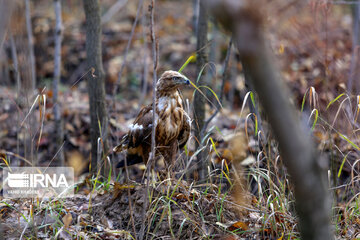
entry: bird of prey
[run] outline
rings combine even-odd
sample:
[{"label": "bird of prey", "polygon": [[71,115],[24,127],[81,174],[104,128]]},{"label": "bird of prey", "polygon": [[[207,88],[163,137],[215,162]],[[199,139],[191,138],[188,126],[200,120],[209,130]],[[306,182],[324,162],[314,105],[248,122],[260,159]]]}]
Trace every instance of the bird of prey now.
[{"label": "bird of prey", "polygon": [[[156,156],[163,156],[166,169],[173,166],[177,150],[183,148],[187,142],[190,134],[191,124],[191,120],[185,110],[182,96],[178,88],[183,85],[191,84],[188,78],[176,71],[169,70],[164,72],[158,80],[156,86],[156,94],[155,135]],[[147,163],[151,149],[151,138],[153,119],[153,104],[149,104],[141,109],[126,135],[122,139],[119,145],[112,150],[116,152],[127,150],[126,156],[127,166],[143,162]],[[125,167],[125,161],[120,161],[116,167]]]}]

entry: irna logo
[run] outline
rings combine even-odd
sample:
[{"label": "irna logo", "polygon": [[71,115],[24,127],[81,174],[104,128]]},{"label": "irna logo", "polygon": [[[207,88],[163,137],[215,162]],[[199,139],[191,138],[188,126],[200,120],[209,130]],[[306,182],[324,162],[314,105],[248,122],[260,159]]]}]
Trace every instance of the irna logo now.
[{"label": "irna logo", "polygon": [[30,188],[45,187],[69,187],[66,178],[64,174],[56,175],[58,174],[24,174],[26,173],[18,174],[14,174],[8,173],[8,183],[9,187],[16,188],[25,188],[32,187]]},{"label": "irna logo", "polygon": [[72,197],[74,190],[74,173],[73,168],[69,167],[16,167],[12,168],[3,168],[3,195],[7,198],[23,198],[36,197],[40,198],[45,197]]}]

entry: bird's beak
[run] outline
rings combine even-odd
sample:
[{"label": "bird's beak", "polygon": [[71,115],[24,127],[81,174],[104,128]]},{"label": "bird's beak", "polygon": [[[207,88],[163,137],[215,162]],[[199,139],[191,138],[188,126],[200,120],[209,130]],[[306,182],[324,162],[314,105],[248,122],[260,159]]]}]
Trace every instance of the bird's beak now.
[{"label": "bird's beak", "polygon": [[185,77],[184,79],[185,83],[183,84],[188,85],[190,84],[190,80]]},{"label": "bird's beak", "polygon": [[187,77],[183,76],[179,82],[180,84],[189,85],[190,83],[190,81]]}]

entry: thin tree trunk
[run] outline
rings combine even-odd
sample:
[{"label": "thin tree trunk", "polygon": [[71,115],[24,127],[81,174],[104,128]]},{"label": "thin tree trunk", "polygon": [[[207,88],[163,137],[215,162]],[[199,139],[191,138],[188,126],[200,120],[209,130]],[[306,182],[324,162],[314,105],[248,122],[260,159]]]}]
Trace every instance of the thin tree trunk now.
[{"label": "thin tree trunk", "polygon": [[[11,31],[9,31],[10,38],[11,52],[13,62],[13,66],[15,74],[16,84],[17,90],[17,94],[16,98],[18,103],[20,102],[21,90],[21,82],[19,69],[17,53],[15,41],[13,35]],[[20,154],[20,133],[21,132],[17,131],[17,154]],[[17,113],[17,126],[20,126],[20,114],[18,110]]]},{"label": "thin tree trunk", "polygon": [[360,0],[356,0],[356,4],[351,5],[352,15],[353,24],[352,37],[352,56],[351,60],[349,73],[347,87],[349,93],[352,94],[360,91],[360,83],[359,81],[355,82],[353,81],[358,79],[359,71],[359,59],[360,31]]},{"label": "thin tree trunk", "polygon": [[36,74],[35,59],[34,50],[33,35],[31,21],[31,15],[30,4],[30,0],[25,0],[25,11],[26,25],[28,41],[29,55],[29,62],[31,73],[31,89],[29,89],[33,92],[35,90],[36,86]]},{"label": "thin tree trunk", "polygon": [[138,111],[139,112],[144,102],[146,96],[148,84],[147,82],[148,72],[149,74],[148,59],[148,47],[147,49],[148,44],[146,40],[145,42],[146,36],[146,27],[145,29],[146,21],[146,16],[145,11],[143,6],[142,8],[142,17],[141,21],[142,29],[142,36],[144,40],[143,47],[143,64],[144,70],[143,68],[142,84],[142,88],[139,102]]},{"label": "thin tree trunk", "polygon": [[194,34],[197,35],[197,31],[199,15],[199,4],[200,0],[192,0],[193,8],[193,12],[192,21]]},{"label": "thin tree trunk", "polygon": [[[197,76],[199,75],[205,65],[207,61],[207,55],[205,47],[207,43],[208,21],[207,11],[204,0],[199,0],[199,15],[197,27],[197,59],[196,57]],[[205,99],[200,93],[196,92],[194,99],[195,134],[198,143],[196,148],[199,148],[203,139],[201,132],[203,128],[205,121]],[[205,158],[207,153],[203,152],[198,155],[198,162],[199,178],[200,180],[204,179],[207,167],[206,159]],[[204,71],[197,85],[204,85],[205,74]]]},{"label": "thin tree trunk", "polygon": [[[62,32],[62,28],[61,5],[61,0],[54,0],[54,6],[56,19],[55,34],[55,41],[54,64],[54,68],[53,91],[53,101],[54,105],[53,112],[54,110],[55,128],[55,140],[56,146],[61,146],[63,142],[64,137],[62,120],[61,115],[61,108],[60,104],[58,100],[58,87],[60,79],[61,73],[61,52]],[[55,160],[55,165],[60,166],[65,166],[64,152],[65,151],[61,150],[57,155],[57,160]]]},{"label": "thin tree trunk", "polygon": [[0,10],[1,15],[0,16],[0,49],[2,49],[8,27],[9,21],[10,21],[13,9],[14,1],[0,0],[1,7]]},{"label": "thin tree trunk", "polygon": [[294,185],[296,201],[296,208],[299,219],[299,226],[302,239],[310,240],[313,239],[326,240],[333,239],[332,229],[330,227],[330,202],[328,196],[326,175],[327,165],[325,161],[320,157],[313,145],[307,130],[302,126],[297,118],[293,107],[289,101],[288,90],[285,85],[280,79],[278,70],[273,65],[273,61],[262,29],[263,23],[263,17],[257,7],[248,2],[243,4],[239,4],[234,0],[219,1],[213,0],[208,0],[211,9],[214,14],[223,24],[227,29],[233,32],[235,40],[243,66],[247,69],[261,102],[268,117],[275,136],[279,144],[281,155],[288,170]]},{"label": "thin tree trunk", "polygon": [[83,0],[86,19],[86,42],[87,64],[88,69],[91,69],[91,73],[88,76],[88,86],[91,124],[90,128],[91,148],[91,172],[95,175],[101,166],[103,175],[104,176],[109,173],[109,167],[105,157],[99,151],[98,155],[98,149],[105,153],[107,152],[107,138],[108,118],[106,109],[105,94],[104,74],[102,62],[101,35],[101,21],[99,0]]},{"label": "thin tree trunk", "polygon": [[[25,16],[27,36],[28,44],[27,48],[28,48],[27,52],[28,56],[27,58],[28,62],[23,67],[26,72],[27,76],[25,82],[25,100],[27,108],[30,110],[33,103],[32,101],[35,93],[36,85],[36,79],[35,60],[34,51],[33,36],[31,20],[31,13],[30,0],[25,0]],[[36,156],[35,157],[36,152],[34,152],[34,136],[36,132],[37,127],[35,126],[37,125],[35,117],[33,113],[29,115],[29,116],[26,122],[27,126],[25,137],[24,149],[25,151],[25,158],[31,161],[33,165],[37,166],[38,160]]]},{"label": "thin tree trunk", "polygon": [[14,71],[15,75],[17,90],[17,98],[19,97],[21,88],[21,82],[19,70],[18,61],[16,46],[13,35],[11,31],[9,31],[10,39],[11,50],[11,54],[12,58]]},{"label": "thin tree trunk", "polygon": [[[2,224],[2,223],[0,223],[0,232],[4,233],[3,232],[4,230]],[[0,240],[4,240],[4,236],[2,236],[6,234],[1,234],[0,236]]]}]

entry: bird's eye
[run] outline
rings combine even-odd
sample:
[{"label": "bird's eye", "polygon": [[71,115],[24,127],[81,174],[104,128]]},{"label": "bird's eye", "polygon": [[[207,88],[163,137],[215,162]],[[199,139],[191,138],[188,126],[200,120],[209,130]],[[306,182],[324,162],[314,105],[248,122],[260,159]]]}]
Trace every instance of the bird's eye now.
[{"label": "bird's eye", "polygon": [[175,81],[179,80],[179,77],[173,77],[172,80]]}]

